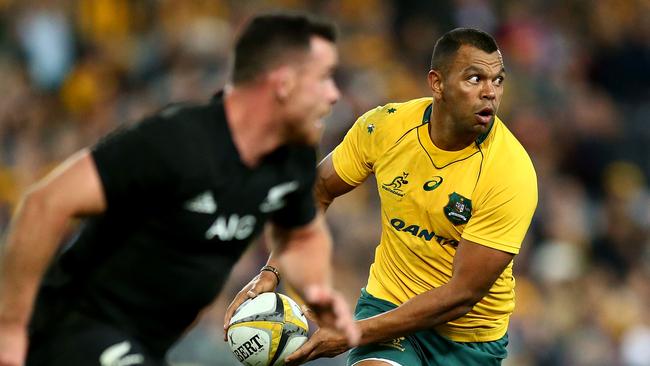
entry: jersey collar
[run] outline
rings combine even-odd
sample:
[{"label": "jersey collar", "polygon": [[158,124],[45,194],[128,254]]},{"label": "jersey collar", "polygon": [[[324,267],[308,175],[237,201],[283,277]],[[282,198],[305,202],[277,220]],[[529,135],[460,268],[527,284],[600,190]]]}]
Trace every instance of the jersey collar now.
[{"label": "jersey collar", "polygon": [[[478,136],[475,141],[477,145],[481,144],[486,140],[490,133],[493,127],[496,122],[496,117],[495,115],[495,119],[486,132]],[[423,114],[422,123],[423,124],[429,124],[430,122],[432,111],[432,103],[430,103],[425,110]]]},{"label": "jersey collar", "polygon": [[495,120],[487,131],[476,138],[475,143],[471,144],[463,149],[456,151],[448,151],[441,149],[435,145],[431,139],[429,131],[430,122],[432,111],[432,104],[429,104],[423,114],[422,123],[417,129],[418,140],[431,159],[433,164],[436,168],[441,169],[457,162],[463,161],[470,158],[476,154],[480,153],[480,146],[488,137],[496,121],[496,118]]}]

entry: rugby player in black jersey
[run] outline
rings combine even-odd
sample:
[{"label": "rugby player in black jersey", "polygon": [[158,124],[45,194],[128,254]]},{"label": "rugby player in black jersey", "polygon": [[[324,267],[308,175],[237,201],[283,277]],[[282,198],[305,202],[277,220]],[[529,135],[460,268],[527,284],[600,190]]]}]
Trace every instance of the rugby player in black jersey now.
[{"label": "rugby player in black jersey", "polygon": [[[249,243],[265,226],[279,255],[283,278],[296,287],[327,324],[343,333],[354,343],[359,335],[344,299],[330,285],[331,240],[322,218],[316,211],[312,190],[315,177],[315,146],[322,130],[321,119],[340,95],[331,75],[337,63],[334,28],[329,24],[301,15],[274,14],[255,17],[242,32],[235,46],[233,68],[230,83],[209,102],[201,105],[173,105],[134,126],[109,135],[93,147],[76,153],[24,195],[8,232],[0,264],[0,366],[13,366],[164,365],[165,353],[195,319],[198,313],[217,296],[231,269]],[[83,217],[78,235],[65,246],[60,243],[71,219]],[[259,275],[271,280],[280,280],[273,271],[262,271]]]}]

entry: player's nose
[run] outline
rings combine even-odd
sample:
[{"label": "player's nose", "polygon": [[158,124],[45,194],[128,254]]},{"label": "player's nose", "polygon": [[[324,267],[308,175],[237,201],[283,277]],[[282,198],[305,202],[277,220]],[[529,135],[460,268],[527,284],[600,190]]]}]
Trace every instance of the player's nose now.
[{"label": "player's nose", "polygon": [[483,99],[494,100],[496,97],[496,92],[495,87],[492,83],[488,82],[484,82],[482,90],[481,88],[481,98]]},{"label": "player's nose", "polygon": [[332,105],[336,103],[339,99],[341,95],[340,91],[336,84],[337,83],[332,82],[331,85],[329,92],[328,99],[330,103]]}]

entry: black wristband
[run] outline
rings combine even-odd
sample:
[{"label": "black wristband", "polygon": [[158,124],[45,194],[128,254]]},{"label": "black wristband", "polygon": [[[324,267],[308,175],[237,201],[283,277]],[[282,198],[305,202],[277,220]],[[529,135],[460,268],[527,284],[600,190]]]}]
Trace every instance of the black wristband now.
[{"label": "black wristband", "polygon": [[279,285],[281,277],[279,272],[277,268],[274,267],[269,265],[266,265],[261,268],[260,272],[264,271],[268,271],[273,273],[276,277],[277,281],[277,284],[275,285]]}]

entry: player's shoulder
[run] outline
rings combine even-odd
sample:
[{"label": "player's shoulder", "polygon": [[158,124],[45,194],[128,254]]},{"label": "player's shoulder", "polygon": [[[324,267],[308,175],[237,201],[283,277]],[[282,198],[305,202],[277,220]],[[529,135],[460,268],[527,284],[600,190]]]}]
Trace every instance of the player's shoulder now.
[{"label": "player's shoulder", "polygon": [[384,105],[375,107],[362,115],[361,119],[371,121],[374,123],[385,124],[391,125],[395,127],[401,125],[410,125],[414,123],[417,125],[422,123],[424,115],[427,109],[431,104],[431,98],[429,97],[410,100],[405,102],[396,102],[388,103]]},{"label": "player's shoulder", "polygon": [[225,113],[219,113],[217,106],[212,102],[178,102],[168,104],[139,122],[134,127],[149,135],[153,135],[153,139],[163,139],[169,141],[185,141],[189,138],[198,143],[207,138],[214,138],[224,134],[220,133],[219,128],[220,125],[225,125]]},{"label": "player's shoulder", "polygon": [[392,137],[399,137],[409,130],[425,122],[427,112],[430,114],[431,98],[429,97],[409,100],[405,102],[398,102],[390,103],[371,109],[360,117],[357,123],[362,125],[358,127],[365,129],[368,134],[381,136],[390,141]]},{"label": "player's shoulder", "polygon": [[179,169],[186,170],[185,166],[189,167],[201,162],[210,162],[221,150],[225,150],[231,134],[225,133],[226,129],[225,116],[223,122],[219,122],[221,113],[217,110],[212,102],[180,102],[169,104],[133,125],[131,135],[148,148],[154,150],[156,154],[171,161],[178,162]]},{"label": "player's shoulder", "polygon": [[308,171],[316,167],[317,159],[317,151],[315,146],[307,145],[286,145],[280,150],[284,150],[284,154],[276,154],[279,156],[272,160],[296,167],[301,171]]},{"label": "player's shoulder", "polygon": [[205,121],[210,120],[215,113],[215,104],[212,102],[178,102],[174,103],[171,103],[165,106],[154,115],[155,118],[162,121],[168,121],[168,123],[183,123]]},{"label": "player's shoulder", "polygon": [[497,177],[506,177],[527,182],[532,180],[536,180],[536,174],[534,166],[529,155],[521,143],[507,127],[503,121],[496,117],[491,134],[485,142],[486,152],[486,166],[489,167],[488,173]]}]

